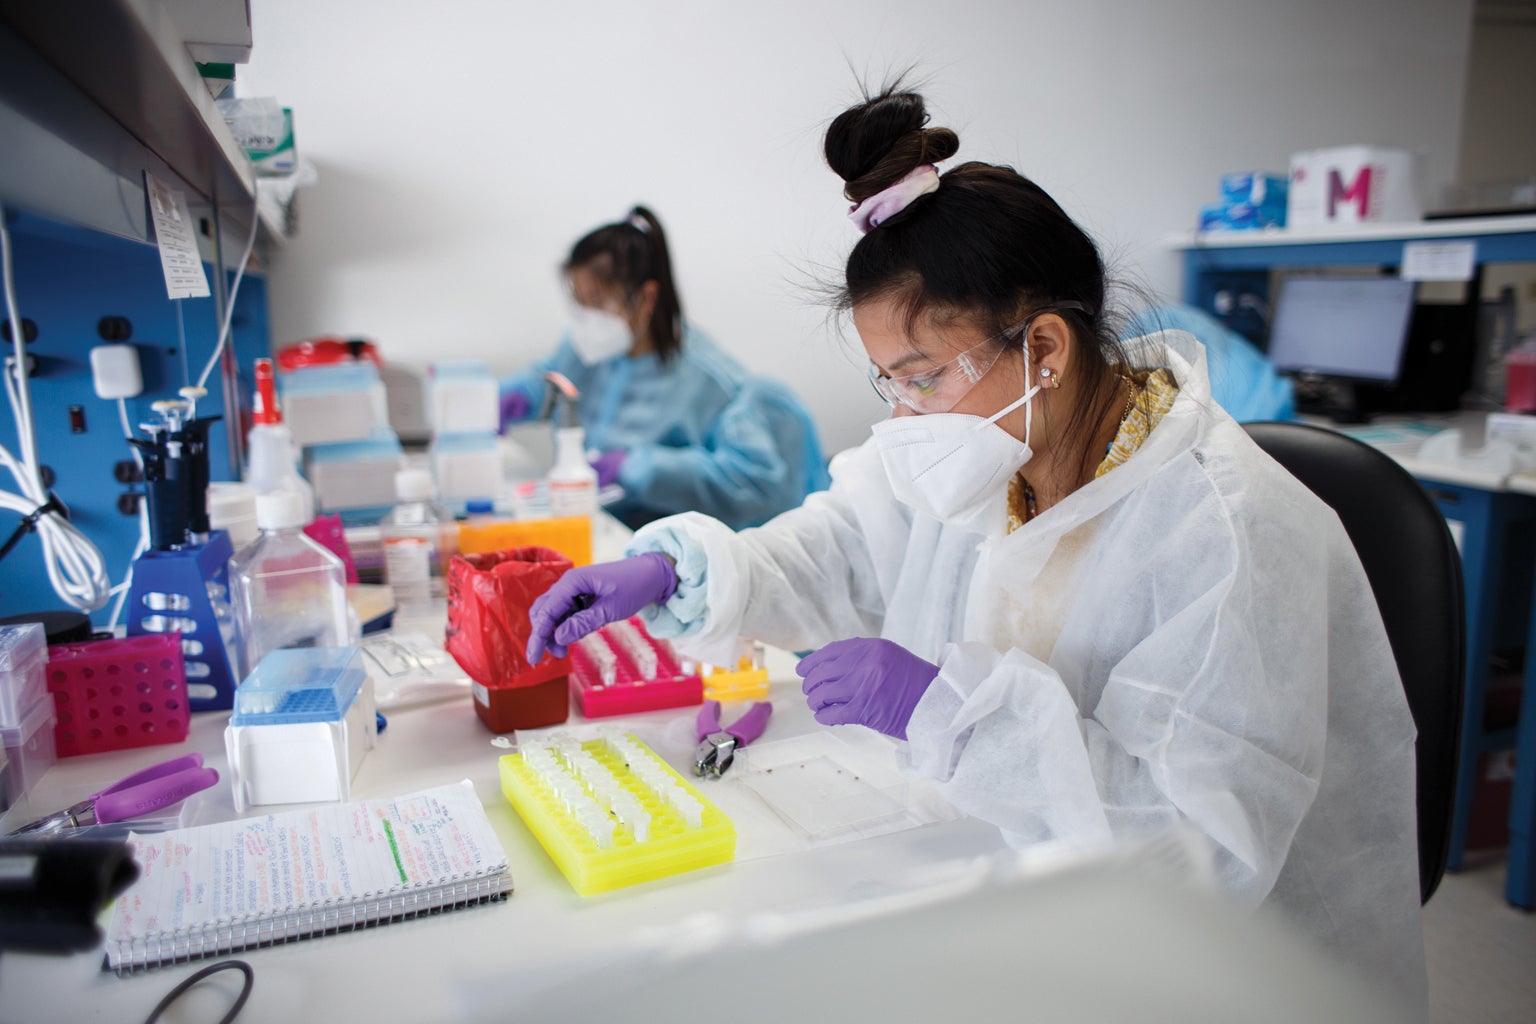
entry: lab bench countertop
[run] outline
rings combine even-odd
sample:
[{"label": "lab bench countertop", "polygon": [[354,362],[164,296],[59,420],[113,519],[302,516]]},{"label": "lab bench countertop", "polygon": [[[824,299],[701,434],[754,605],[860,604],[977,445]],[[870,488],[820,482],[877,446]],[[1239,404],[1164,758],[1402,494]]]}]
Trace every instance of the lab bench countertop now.
[{"label": "lab bench countertop", "polygon": [[[508,752],[478,720],[468,696],[395,712],[353,781],[354,800],[397,795],[469,778],[508,856],[515,889],[509,900],[360,931],[230,954],[253,965],[256,985],[240,1021],[372,1020],[501,1020],[523,998],[576,982],[585,975],[654,955],[661,946],[689,941],[755,915],[845,907],[850,901],[909,890],[915,874],[1005,849],[997,829],[973,819],[958,818],[871,838],[757,857],[741,843],[735,862],[588,898],[578,896],[501,794],[497,758]],[[0,957],[0,1022],[139,1021],[174,984],[212,959],[120,977],[105,971],[101,951],[65,956],[6,953]],[[224,740],[227,712],[196,714],[185,744],[61,760],[41,780],[34,807],[51,796],[67,801],[107,780],[178,754],[197,751],[226,778],[199,805],[189,801],[182,818],[190,823],[234,817],[228,785]],[[677,769],[690,774],[695,707],[601,720],[634,731]],[[817,731],[789,667],[788,655],[770,654],[774,717],[761,743]],[[226,996],[202,996],[206,1019],[217,1019],[228,1005]],[[697,781],[704,792],[733,783],[729,777]],[[581,736],[592,723],[573,715],[566,727]]]}]

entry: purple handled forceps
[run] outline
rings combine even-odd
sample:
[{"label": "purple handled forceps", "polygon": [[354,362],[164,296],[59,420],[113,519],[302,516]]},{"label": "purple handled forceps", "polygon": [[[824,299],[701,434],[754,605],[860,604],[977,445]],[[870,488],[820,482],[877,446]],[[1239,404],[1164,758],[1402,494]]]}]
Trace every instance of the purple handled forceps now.
[{"label": "purple handled forceps", "polygon": [[720,720],[721,705],[719,701],[705,701],[696,719],[697,733],[700,742],[696,752],[694,771],[697,776],[710,775],[717,778],[732,765],[735,751],[757,739],[764,731],[772,711],[772,704],[765,701],[756,703],[729,727],[722,727]]},{"label": "purple handled forceps", "polygon": [[25,825],[11,833],[41,835],[60,833],[70,829],[117,822],[144,815],[177,802],[216,783],[219,777],[217,771],[203,766],[202,754],[193,753],[148,767],[127,777],[84,800]]}]

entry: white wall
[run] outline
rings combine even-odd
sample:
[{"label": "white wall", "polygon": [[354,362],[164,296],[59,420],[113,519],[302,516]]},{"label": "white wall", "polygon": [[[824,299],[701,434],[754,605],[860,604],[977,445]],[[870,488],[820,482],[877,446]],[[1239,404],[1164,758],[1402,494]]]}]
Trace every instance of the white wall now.
[{"label": "white wall", "polygon": [[295,108],[298,146],[319,167],[320,183],[301,197],[301,234],[273,257],[270,301],[275,344],[322,332],[373,335],[392,359],[482,358],[504,371],[550,349],[566,313],[555,267],[578,235],[644,200],[669,229],[686,312],[752,368],[792,382],[812,406],[830,450],[859,442],[884,409],[863,382],[862,361],[833,339],[803,286],[808,269],[834,275],[855,239],[837,179],[819,159],[822,129],[857,94],[853,70],[873,76],[918,62],[936,121],[960,132],[961,158],[1011,163],[1038,181],[1102,241],[1117,267],[1163,293],[1176,294],[1179,274],[1166,240],[1189,226],[1228,170],[1286,168],[1292,150],[1358,142],[1423,149],[1428,195],[1449,180],[1457,157],[1471,0],[948,0],[786,0],[766,3],[456,0],[252,0],[255,53],[239,77],[241,95],[276,95]]},{"label": "white wall", "polygon": [[1517,14],[1500,17],[1489,11],[1477,19],[1469,46],[1470,54],[1464,104],[1464,127],[1458,175],[1459,183],[1473,185],[1536,178],[1536,5],[1528,4]]}]

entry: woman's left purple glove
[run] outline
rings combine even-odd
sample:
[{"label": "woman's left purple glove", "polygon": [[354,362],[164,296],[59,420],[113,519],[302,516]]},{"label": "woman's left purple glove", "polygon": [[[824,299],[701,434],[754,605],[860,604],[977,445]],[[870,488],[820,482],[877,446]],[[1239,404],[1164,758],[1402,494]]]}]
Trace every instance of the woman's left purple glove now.
[{"label": "woman's left purple glove", "polygon": [[606,487],[616,482],[618,478],[622,464],[628,452],[621,449],[605,450],[595,458],[590,460],[590,465],[597,475],[599,487]]},{"label": "woman's left purple glove", "polygon": [[817,721],[827,725],[861,724],[898,739],[906,739],[906,728],[917,704],[940,670],[892,641],[873,638],[855,638],[831,642],[800,661],[795,669],[804,680],[802,688]]},{"label": "woman's left purple glove", "polygon": [[529,399],[520,391],[513,388],[500,395],[500,421],[503,428],[512,423],[520,422],[527,417],[530,409]]}]

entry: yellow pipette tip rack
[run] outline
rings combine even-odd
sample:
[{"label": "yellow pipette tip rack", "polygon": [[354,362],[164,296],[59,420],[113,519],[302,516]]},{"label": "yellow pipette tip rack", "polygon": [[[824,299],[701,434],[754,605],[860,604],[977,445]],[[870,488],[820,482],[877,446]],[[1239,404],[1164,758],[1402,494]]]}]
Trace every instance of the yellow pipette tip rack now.
[{"label": "yellow pipette tip rack", "polygon": [[733,823],[692,785],[632,734],[579,742],[568,736],[551,736],[546,744],[499,758],[502,792],[580,896],[588,896],[733,860],[737,835]]}]

